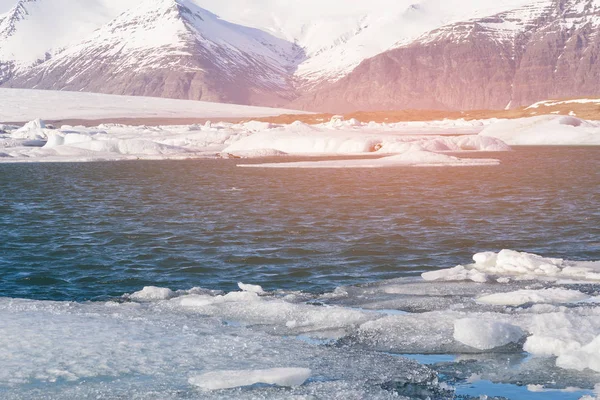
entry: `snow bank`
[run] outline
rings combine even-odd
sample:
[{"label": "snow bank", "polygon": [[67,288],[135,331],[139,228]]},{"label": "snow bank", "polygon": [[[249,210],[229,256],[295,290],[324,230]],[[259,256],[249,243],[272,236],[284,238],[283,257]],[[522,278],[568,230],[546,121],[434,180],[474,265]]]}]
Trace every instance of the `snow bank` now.
[{"label": "snow bank", "polygon": [[501,121],[487,126],[481,131],[480,136],[495,137],[510,145],[600,145],[600,124],[597,122],[587,121],[571,116],[545,115],[535,117]]},{"label": "snow bank", "polygon": [[214,390],[248,386],[260,383],[288,387],[302,385],[311,375],[311,370],[304,368],[274,368],[276,369],[258,370],[213,371],[201,375],[195,376],[189,378],[189,383],[202,389],[207,390]]},{"label": "snow bank", "polygon": [[430,281],[444,281],[471,280],[477,282],[486,282],[490,280],[498,280],[502,283],[506,277],[523,280],[540,278],[553,280],[564,279],[571,279],[583,281],[600,281],[600,261],[579,262],[553,258],[545,258],[538,255],[508,250],[503,250],[498,253],[491,252],[479,253],[473,256],[475,263],[443,270],[428,272],[422,274],[423,279]]},{"label": "snow bank", "polygon": [[489,350],[507,345],[511,343],[517,343],[526,335],[521,328],[510,324],[496,321],[488,321],[470,318],[464,318],[456,321],[454,325],[454,338],[458,341],[471,347],[481,350]]}]

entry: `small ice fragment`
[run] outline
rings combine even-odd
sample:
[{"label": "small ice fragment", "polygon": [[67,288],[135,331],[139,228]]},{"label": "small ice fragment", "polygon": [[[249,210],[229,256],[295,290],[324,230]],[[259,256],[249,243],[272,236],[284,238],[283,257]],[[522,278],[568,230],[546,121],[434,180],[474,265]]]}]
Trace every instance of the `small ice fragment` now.
[{"label": "small ice fragment", "polygon": [[242,291],[254,293],[259,294],[264,294],[265,292],[262,287],[258,285],[246,284],[240,282],[239,281],[238,286]]},{"label": "small ice fragment", "polygon": [[520,327],[497,321],[483,321],[479,319],[471,318],[466,318],[455,321],[454,328],[454,339],[471,347],[481,350],[488,350],[518,342],[525,334]]},{"label": "small ice fragment", "polygon": [[150,286],[142,288],[144,289],[134,293],[129,296],[130,300],[143,301],[149,301],[166,300],[171,298],[175,296],[175,293],[171,290],[167,288],[162,288]]},{"label": "small ice fragment", "polygon": [[188,381],[191,384],[205,390],[216,390],[248,386],[260,383],[288,387],[301,385],[311,376],[311,370],[304,368],[273,368],[275,369],[259,370],[216,371],[210,372],[200,375],[190,377]]}]

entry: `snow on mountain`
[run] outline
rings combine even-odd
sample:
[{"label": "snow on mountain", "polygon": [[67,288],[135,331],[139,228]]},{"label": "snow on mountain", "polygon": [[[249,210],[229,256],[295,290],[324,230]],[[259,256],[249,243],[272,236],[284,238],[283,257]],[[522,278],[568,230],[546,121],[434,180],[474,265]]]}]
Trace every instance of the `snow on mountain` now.
[{"label": "snow on mountain", "polygon": [[234,8],[230,3],[217,0],[194,0],[199,4],[228,20],[267,31],[274,35],[298,44],[306,52],[306,59],[300,63],[295,74],[301,84],[318,83],[323,80],[335,81],[353,70],[360,62],[401,44],[407,43],[428,31],[449,23],[489,15],[525,5],[530,0],[380,0],[348,2],[337,0],[307,0],[300,2],[286,2],[278,0],[237,0]]},{"label": "snow on mountain", "polygon": [[[14,5],[4,14],[0,16],[0,67],[4,63],[4,74],[0,73],[0,82],[7,78],[9,70],[19,70],[49,59],[56,52],[90,34],[100,26],[110,21],[133,4],[133,0],[88,0],[84,1],[72,0],[19,0],[15,5],[13,0]],[[6,0],[1,5],[8,4]]]},{"label": "snow on mountain", "polygon": [[81,42],[69,47],[49,60],[15,79],[15,86],[40,88],[94,91],[118,94],[131,94],[241,103],[266,104],[283,104],[293,91],[288,77],[302,51],[296,45],[259,30],[227,22],[189,0],[146,0],[131,8],[97,30]]},{"label": "snow on mountain", "polygon": [[534,0],[521,7],[488,16],[446,25],[422,35],[417,39],[364,61],[350,73],[338,81],[303,96],[293,102],[291,107],[340,113],[356,110],[418,109],[447,109],[456,110],[501,109],[528,105],[543,99],[573,98],[600,95],[600,65],[597,61],[600,50],[600,0]]},{"label": "snow on mountain", "polygon": [[[512,8],[525,4],[527,0],[491,0],[479,1],[449,0],[376,0],[369,2],[345,2],[338,0],[310,0],[292,3],[275,0],[250,1],[236,0],[235,4],[214,0],[185,0],[179,4],[188,8],[201,7],[220,16],[207,19],[215,23],[203,27],[201,35],[206,40],[264,55],[278,68],[283,68],[295,76],[298,84],[315,84],[325,80],[336,80],[350,72],[363,60],[376,55],[400,43],[405,43],[430,30],[445,24]],[[145,46],[161,47],[178,43],[177,31],[160,31],[166,27],[148,29],[149,25],[158,25],[157,15],[165,8],[173,5],[175,1],[152,0],[139,3],[130,0],[20,0],[0,21],[0,61],[12,61],[18,66],[27,66],[49,58],[68,45],[85,38],[84,42],[88,47],[105,45],[110,29],[120,29],[112,40],[127,38],[124,50],[143,42]],[[139,29],[121,29],[124,25],[132,25],[132,20],[141,25]],[[85,44],[80,43],[73,49],[66,49],[71,55]],[[163,42],[153,42],[158,35]],[[99,28],[103,34],[92,33]],[[168,23],[171,29],[181,29]],[[256,46],[261,42],[266,42],[266,46]],[[112,20],[124,12],[117,21]],[[273,37],[283,39],[277,43]],[[191,22],[196,29],[199,25]]]}]

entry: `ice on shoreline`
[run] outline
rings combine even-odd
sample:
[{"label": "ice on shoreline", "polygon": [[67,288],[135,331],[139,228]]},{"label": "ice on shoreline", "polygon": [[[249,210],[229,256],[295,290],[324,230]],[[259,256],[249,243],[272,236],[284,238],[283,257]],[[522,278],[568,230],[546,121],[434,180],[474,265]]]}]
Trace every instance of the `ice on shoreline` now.
[{"label": "ice on shoreline", "polygon": [[[428,281],[417,277],[377,282],[367,285],[342,287],[324,295],[276,290],[270,293],[258,285],[239,283],[240,291],[225,293],[198,288],[176,291],[166,288],[146,287],[117,301],[74,303],[0,298],[0,360],[0,393],[18,393],[36,381],[47,392],[60,382],[61,394],[73,387],[84,388],[97,380],[110,382],[100,394],[109,395],[114,388],[139,384],[141,375],[148,391],[171,387],[202,391],[205,398],[239,395],[243,385],[250,395],[268,396],[281,385],[288,394],[329,398],[335,393],[343,397],[352,393],[363,398],[391,398],[398,393],[410,398],[410,392],[394,392],[406,387],[438,393],[436,398],[452,398],[453,391],[439,382],[434,372],[407,359],[386,354],[457,354],[456,363],[444,363],[444,374],[477,370],[477,379],[532,385],[539,390],[552,379],[554,391],[576,386],[591,390],[600,380],[600,303],[589,302],[600,290],[600,283],[593,279],[577,283],[528,273],[527,279],[489,280]],[[548,258],[505,250],[506,254],[482,253],[475,256],[476,262],[497,266],[498,259],[511,260],[512,270],[536,270],[545,265],[553,265],[560,269],[581,267],[578,262]],[[521,360],[504,369],[504,355]],[[599,262],[586,262],[588,268]],[[534,357],[524,358],[523,351]]]}]

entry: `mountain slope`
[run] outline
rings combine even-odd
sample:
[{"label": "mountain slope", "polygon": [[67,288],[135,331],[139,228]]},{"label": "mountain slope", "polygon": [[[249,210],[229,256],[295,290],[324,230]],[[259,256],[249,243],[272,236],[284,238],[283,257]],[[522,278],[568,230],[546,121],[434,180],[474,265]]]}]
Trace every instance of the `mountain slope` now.
[{"label": "mountain slope", "polygon": [[298,47],[259,30],[229,23],[186,0],[147,0],[130,9],[96,31],[85,40],[59,53],[54,57],[11,80],[11,86],[49,89],[94,91],[115,94],[128,94],[251,104],[282,104],[293,97],[293,89],[289,81],[290,72],[294,67],[296,58],[302,54]]},{"label": "mountain slope", "polygon": [[[282,2],[278,0],[234,0],[227,2],[212,0],[188,0],[179,4],[189,9],[199,7],[219,13],[208,19],[215,21],[229,21],[231,30],[266,43],[266,47],[285,55],[284,67],[289,85],[285,98],[294,97],[294,90],[306,91],[325,83],[334,82],[351,72],[363,59],[374,56],[399,43],[409,42],[429,30],[447,23],[525,4],[528,0],[394,0],[374,0],[370,2],[347,2],[339,0],[307,0],[303,2]],[[105,47],[112,30],[115,26],[122,31],[120,35],[113,35],[113,48],[122,40],[130,41],[128,30],[135,24],[143,25],[145,30],[136,32],[139,41],[144,39],[144,31],[152,41],[152,25],[162,23],[157,16],[167,3],[174,5],[176,1],[148,0],[139,5],[133,0],[21,0],[4,18],[12,33],[3,39],[0,35],[0,59],[13,68],[7,68],[2,81],[10,81],[6,86],[28,86],[80,90],[100,90],[119,93],[117,88],[103,89],[106,75],[97,75],[100,82],[81,82],[77,79],[60,78],[64,59],[75,58],[81,64],[77,51],[92,54],[91,47]],[[229,44],[230,33],[220,38],[221,29],[211,33],[211,27],[198,27],[196,23],[190,22],[191,30],[198,30],[212,42],[246,52],[247,44],[238,38]],[[149,94],[157,95],[193,97],[201,92],[150,90]],[[276,55],[274,65],[267,56],[266,75],[272,75],[273,68],[280,69],[282,63]],[[35,46],[20,46],[21,55],[10,51],[11,43],[24,43],[35,42]],[[25,68],[42,63],[47,64],[22,77]],[[216,95],[209,99],[228,101],[231,96]],[[257,51],[251,44],[252,54],[264,55],[264,48]],[[211,57],[219,62],[222,55],[209,52]],[[182,63],[175,58],[170,63],[174,68]],[[240,76],[246,63],[237,63]],[[155,81],[167,78],[163,77],[147,78]],[[92,33],[94,29],[100,29],[103,34]],[[213,86],[219,86],[223,82],[216,80]],[[126,93],[140,93],[139,88]],[[179,40],[172,35],[165,35],[175,41]],[[108,23],[119,14],[118,21]],[[234,87],[246,89],[237,82]],[[173,54],[164,54],[164,61]],[[257,78],[248,73],[250,81]],[[206,77],[209,85],[212,77]],[[49,79],[57,80],[51,85]],[[290,51],[290,44],[296,45]],[[87,71],[102,72],[94,69]]]},{"label": "mountain slope", "polygon": [[433,109],[498,109],[530,104],[541,99],[599,95],[600,91],[600,34],[600,0],[537,0],[525,7],[488,17],[442,27],[421,37],[414,42],[366,60],[350,74],[334,84],[296,100],[291,107],[339,112],[410,108]]},{"label": "mountain slope", "polygon": [[119,14],[132,6],[135,2],[131,0],[54,0],[50,1],[38,0],[19,0],[13,7],[0,17],[0,83],[10,78],[12,74],[17,73],[33,65],[38,64],[52,57],[54,53],[90,34],[99,27],[107,23]]}]

